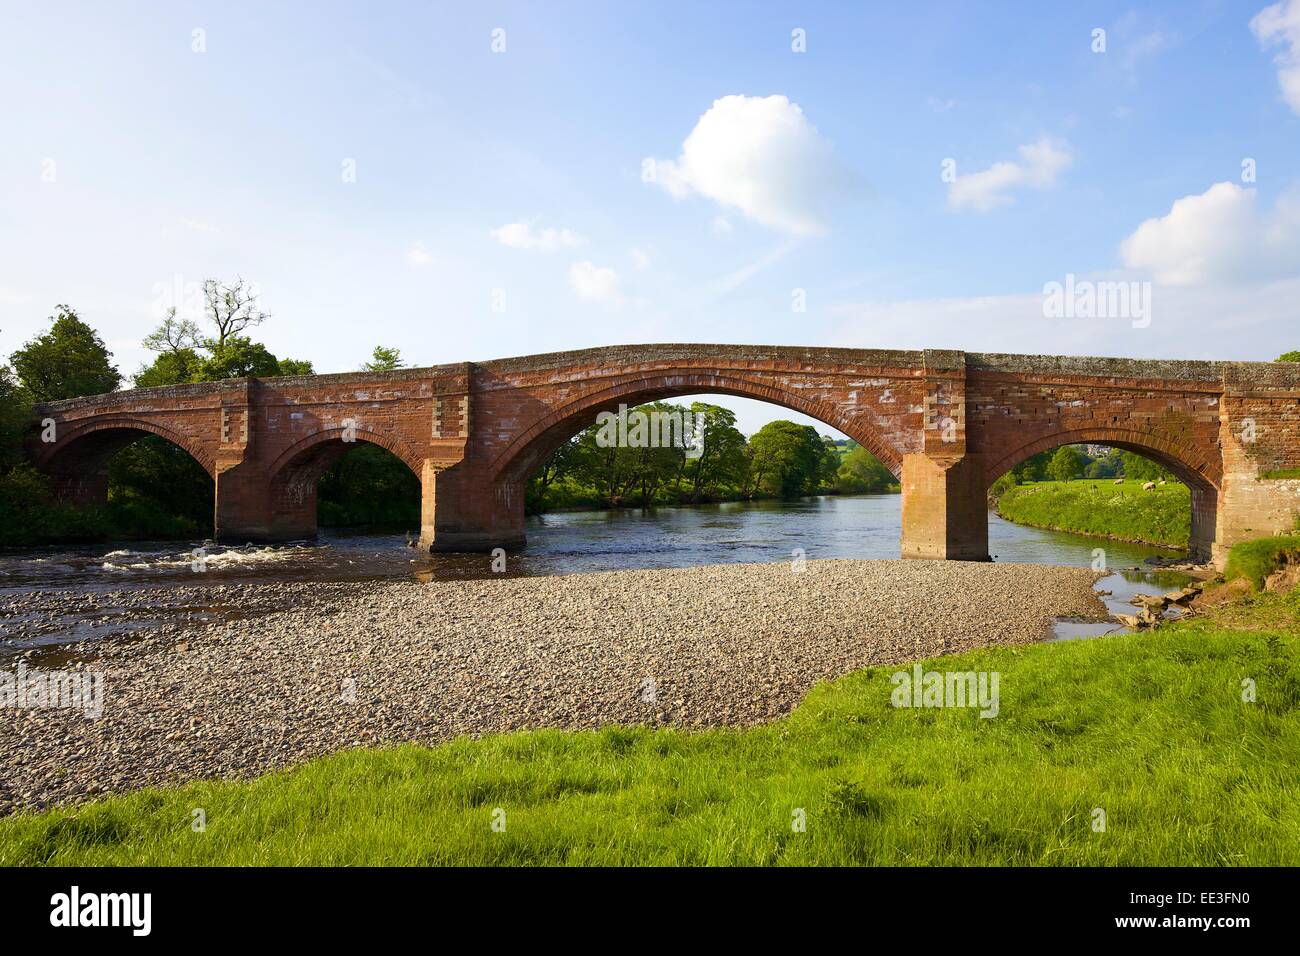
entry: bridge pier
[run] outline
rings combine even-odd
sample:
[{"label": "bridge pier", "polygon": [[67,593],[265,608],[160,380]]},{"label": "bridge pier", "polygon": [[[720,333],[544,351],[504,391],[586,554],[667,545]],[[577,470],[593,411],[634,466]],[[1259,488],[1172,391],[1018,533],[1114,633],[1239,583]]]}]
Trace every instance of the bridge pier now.
[{"label": "bridge pier", "polygon": [[901,556],[906,559],[968,560],[989,561],[987,506],[982,464],[970,456],[933,457],[923,453],[904,455],[902,471],[902,519]]},{"label": "bridge pier", "polygon": [[513,552],[524,547],[524,483],[520,481],[494,480],[473,464],[465,462],[449,467],[430,461],[425,464],[423,480],[421,546],[435,552],[490,552],[498,547]]}]

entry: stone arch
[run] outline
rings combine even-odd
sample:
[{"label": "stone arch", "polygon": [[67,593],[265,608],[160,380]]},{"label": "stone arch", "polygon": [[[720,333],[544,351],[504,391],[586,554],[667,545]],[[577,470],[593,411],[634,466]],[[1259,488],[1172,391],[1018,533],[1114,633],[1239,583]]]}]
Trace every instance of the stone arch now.
[{"label": "stone arch", "polygon": [[155,422],[131,416],[117,415],[99,417],[61,432],[56,423],[56,440],[51,443],[36,442],[33,446],[33,462],[40,469],[49,472],[69,471],[75,468],[97,469],[108,457],[147,434],[162,438],[189,454],[211,477],[215,477],[215,459],[207,449],[190,438]]},{"label": "stone arch", "polygon": [[[422,476],[422,458],[401,442],[387,435],[363,429],[350,429],[340,426],[325,428],[306,436],[283,451],[266,470],[266,485],[268,498],[270,537],[276,539],[313,538],[317,531],[316,497],[318,479],[344,455],[361,443],[370,444],[383,448],[405,464],[419,481]],[[352,440],[344,441],[344,433],[349,433]]]},{"label": "stone arch", "polygon": [[1093,443],[1118,448],[1147,457],[1166,468],[1189,488],[1191,497],[1191,521],[1188,549],[1192,556],[1205,560],[1211,559],[1217,534],[1218,508],[1222,479],[1221,465],[1218,458],[1195,453],[1164,436],[1135,429],[1119,428],[1092,428],[1071,430],[1040,437],[1028,442],[985,466],[984,485],[988,487],[1001,476],[1032,455],[1066,445]]},{"label": "stone arch", "polygon": [[519,434],[489,465],[489,475],[497,485],[521,483],[558,447],[595,421],[601,411],[616,411],[620,404],[631,406],[692,394],[719,394],[756,399],[796,411],[839,430],[865,447],[897,477],[901,474],[902,457],[863,416],[847,416],[834,404],[806,398],[796,393],[732,374],[668,369],[626,378],[598,391],[583,395],[551,411]]},{"label": "stone arch", "polygon": [[[282,452],[267,469],[267,477],[274,482],[285,477],[286,469],[314,468],[323,460],[327,460],[314,477],[318,477],[334,462],[327,459],[332,455],[335,460],[349,450],[348,446],[354,442],[344,440],[344,435],[349,429],[342,426],[321,429],[301,439]],[[405,463],[418,478],[421,474],[423,458],[401,442],[381,433],[358,428],[350,430],[356,441],[373,444],[383,448]]]},{"label": "stone arch", "polygon": [[1091,428],[1069,430],[1035,438],[989,464],[985,470],[986,488],[999,477],[1032,455],[1065,445],[1092,443],[1120,448],[1148,457],[1164,466],[1190,486],[1198,485],[1217,490],[1221,482],[1221,466],[1216,457],[1191,452],[1165,436],[1135,429],[1116,428]]}]

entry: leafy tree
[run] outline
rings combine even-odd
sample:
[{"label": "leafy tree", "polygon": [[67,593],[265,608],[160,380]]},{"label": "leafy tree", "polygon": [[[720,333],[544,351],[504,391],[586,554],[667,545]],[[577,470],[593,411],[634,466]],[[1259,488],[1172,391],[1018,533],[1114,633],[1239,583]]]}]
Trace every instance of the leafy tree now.
[{"label": "leafy tree", "polygon": [[1027,458],[1012,469],[1012,473],[1018,483],[1034,482],[1044,480],[1047,476],[1047,466],[1051,458],[1051,452],[1041,452]]},{"label": "leafy tree", "polygon": [[314,370],[313,363],[309,360],[283,359],[278,359],[278,375],[283,376],[304,376],[314,374]]},{"label": "leafy tree", "polygon": [[29,393],[18,383],[9,367],[0,365],[0,473],[24,461],[23,442],[32,420],[31,398]]},{"label": "leafy tree", "polygon": [[377,530],[414,531],[420,527],[421,481],[402,460],[385,449],[367,442],[359,442],[347,452],[320,478],[318,486],[318,518],[321,526],[364,528]]},{"label": "leafy tree", "polygon": [[764,489],[788,499],[812,493],[818,489],[825,472],[825,447],[815,428],[786,421],[774,421],[765,425],[749,441],[750,468],[749,493]]},{"label": "leafy tree", "polygon": [[145,347],[159,353],[159,357],[136,373],[135,384],[139,387],[209,381],[250,376],[265,377],[313,374],[311,361],[276,358],[265,346],[240,333],[251,327],[260,325],[271,315],[258,308],[256,289],[240,277],[233,283],[225,284],[213,278],[204,281],[205,317],[216,333],[206,337],[197,324],[189,320],[177,320],[175,308],[170,310],[160,326],[141,341]]},{"label": "leafy tree", "polygon": [[361,364],[361,370],[370,372],[396,370],[405,367],[399,349],[376,346],[373,351],[371,361]]},{"label": "leafy tree", "polygon": [[205,359],[199,352],[191,348],[184,348],[173,351],[163,352],[151,363],[136,373],[133,380],[136,387],[148,387],[172,385],[199,380]]},{"label": "leafy tree", "polygon": [[159,436],[145,435],[110,458],[108,462],[109,504],[119,508],[126,506],[148,514],[166,516],[179,521],[181,528],[194,534],[210,535],[213,525],[213,506],[214,484],[210,476],[186,451]]},{"label": "leafy tree", "polygon": [[1083,467],[1082,457],[1076,448],[1067,445],[1059,447],[1050,460],[1047,470],[1049,476],[1055,481],[1068,481],[1078,477],[1082,473]]},{"label": "leafy tree", "polygon": [[1123,465],[1123,470],[1125,477],[1143,481],[1151,481],[1171,477],[1170,472],[1156,462],[1135,453],[1126,451],[1122,453]]},{"label": "leafy tree", "polygon": [[1289,351],[1279,356],[1277,361],[1290,362],[1300,362],[1300,351]]},{"label": "leafy tree", "polygon": [[884,491],[897,482],[894,476],[882,463],[863,447],[855,443],[850,451],[844,456],[843,463],[839,466],[836,477],[836,489],[842,493],[863,493]]},{"label": "leafy tree", "polygon": [[261,343],[254,343],[247,337],[233,336],[226,339],[224,343],[211,339],[209,343],[209,355],[204,358],[196,374],[197,381],[210,381],[251,376],[262,377],[272,377],[280,374],[280,363]]},{"label": "leafy tree", "polygon": [[689,500],[696,503],[706,496],[715,496],[720,485],[737,485],[743,483],[748,463],[745,437],[735,426],[735,413],[723,407],[695,401],[688,412],[693,416],[702,414],[704,424],[699,457],[684,460],[684,476],[689,485]]},{"label": "leafy tree", "polygon": [[1112,478],[1122,473],[1123,463],[1122,457],[1112,449],[1106,454],[1094,459],[1087,463],[1084,470],[1084,477],[1092,479],[1099,479]]},{"label": "leafy tree", "polygon": [[111,355],[97,333],[66,305],[58,305],[49,331],[31,341],[12,355],[10,360],[20,382],[36,403],[105,393],[116,390],[122,378],[110,361]]}]

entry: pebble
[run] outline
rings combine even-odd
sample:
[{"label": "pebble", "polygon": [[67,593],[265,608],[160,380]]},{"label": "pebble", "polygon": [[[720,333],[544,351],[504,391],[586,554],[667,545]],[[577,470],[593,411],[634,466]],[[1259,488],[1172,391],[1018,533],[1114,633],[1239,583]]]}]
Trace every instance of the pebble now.
[{"label": "pebble", "polygon": [[[96,594],[100,614],[135,610],[153,621],[127,639],[87,640],[65,647],[90,671],[105,674],[103,715],[93,720],[74,710],[0,708],[0,814],[84,801],[101,794],[204,778],[248,778],[351,747],[413,742],[430,745],[458,736],[546,726],[577,729],[608,725],[749,726],[789,714],[814,684],[860,668],[991,646],[1034,643],[1048,636],[1054,616],[1105,617],[1089,570],[1049,566],[927,561],[808,561],[801,572],[784,563],[433,582],[268,583],[260,588],[213,585],[170,589],[164,599],[175,605],[241,609],[241,616],[188,620],[157,614],[157,588]],[[53,605],[57,592],[35,592],[11,603],[8,611],[27,619]]]}]

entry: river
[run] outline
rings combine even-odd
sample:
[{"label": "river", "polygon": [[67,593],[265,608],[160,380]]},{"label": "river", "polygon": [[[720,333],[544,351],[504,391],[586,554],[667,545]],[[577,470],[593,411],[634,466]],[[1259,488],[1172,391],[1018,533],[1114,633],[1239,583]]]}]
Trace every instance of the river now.
[{"label": "river", "polygon": [[[528,519],[526,550],[507,558],[506,574],[542,575],[643,568],[686,567],[717,563],[785,561],[801,553],[809,560],[837,558],[890,559],[899,558],[900,498],[896,494],[816,498],[788,502],[766,501],[636,510],[555,513]],[[424,555],[407,546],[403,535],[349,535],[325,532],[317,541],[271,546],[224,546],[201,542],[107,543],[0,552],[0,600],[7,604],[30,590],[70,592],[83,598],[140,587],[272,581],[422,580],[488,577],[493,573],[489,555]],[[1098,585],[1114,593],[1106,600],[1114,609],[1133,610],[1125,604],[1132,593],[1177,587],[1189,579],[1184,575],[1141,568],[1147,557],[1172,553],[1162,549],[1016,525],[989,514],[990,550],[996,561],[1092,567],[1104,549],[1104,566],[1117,571]],[[11,617],[0,621],[0,653],[85,638],[84,608],[95,601],[81,601],[83,611],[52,627],[44,626],[39,640],[16,640],[23,627]],[[1114,625],[1066,623],[1057,626],[1059,639],[1114,631]],[[114,628],[99,627],[96,634],[111,637]]]}]

